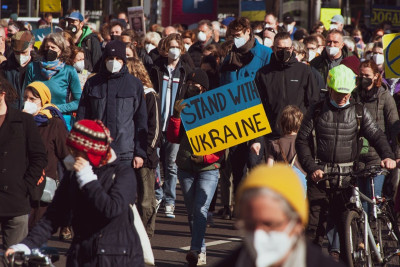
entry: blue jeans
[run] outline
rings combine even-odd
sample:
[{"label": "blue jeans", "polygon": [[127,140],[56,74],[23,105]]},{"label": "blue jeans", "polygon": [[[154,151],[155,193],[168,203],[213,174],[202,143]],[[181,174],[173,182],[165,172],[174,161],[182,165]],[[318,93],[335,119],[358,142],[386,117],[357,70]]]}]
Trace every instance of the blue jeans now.
[{"label": "blue jeans", "polygon": [[178,176],[184,196],[184,200],[187,211],[190,230],[192,238],[191,241],[191,246],[190,250],[194,250],[200,252],[206,252],[205,241],[205,235],[207,223],[207,213],[218,184],[219,171],[218,169],[200,172],[191,173],[178,169]]},{"label": "blue jeans", "polygon": [[[367,197],[372,198],[372,192],[370,184],[371,178],[361,178],[363,179],[358,179],[358,186],[361,192],[367,196]],[[374,178],[374,186],[375,196],[381,196],[382,194],[382,190],[385,178],[385,176],[383,175],[379,175]],[[362,205],[364,210],[368,215],[372,210],[370,206],[367,202],[362,200]]]},{"label": "blue jeans", "polygon": [[[179,148],[179,144],[171,143],[167,140],[165,132],[163,134],[161,147],[159,152],[160,156],[160,160],[163,164],[164,180],[162,188],[156,190],[156,198],[159,199],[163,198],[166,205],[175,205],[176,193],[177,173],[176,158]],[[156,170],[158,176],[160,177],[160,167],[159,164]]]}]

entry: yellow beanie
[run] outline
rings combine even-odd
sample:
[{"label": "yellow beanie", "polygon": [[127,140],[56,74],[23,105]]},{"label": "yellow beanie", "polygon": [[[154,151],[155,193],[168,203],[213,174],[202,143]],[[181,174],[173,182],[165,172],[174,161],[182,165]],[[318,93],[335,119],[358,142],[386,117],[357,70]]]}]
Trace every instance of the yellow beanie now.
[{"label": "yellow beanie", "polygon": [[27,87],[31,87],[37,90],[40,96],[42,105],[43,106],[51,103],[51,93],[48,87],[42,82],[37,81],[29,84]]},{"label": "yellow beanie", "polygon": [[292,207],[298,214],[304,226],[308,223],[308,203],[304,196],[305,196],[304,190],[300,180],[292,168],[283,164],[277,164],[272,167],[269,167],[265,165],[260,165],[253,169],[240,185],[237,194],[237,203],[239,203],[244,192],[249,189],[258,188],[268,188],[274,191],[283,197]]}]

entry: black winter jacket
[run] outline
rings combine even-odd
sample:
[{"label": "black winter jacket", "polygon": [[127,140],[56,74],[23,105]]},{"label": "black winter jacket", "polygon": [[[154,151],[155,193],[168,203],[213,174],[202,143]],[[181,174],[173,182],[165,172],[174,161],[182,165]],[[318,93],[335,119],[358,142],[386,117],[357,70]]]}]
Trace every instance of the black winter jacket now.
[{"label": "black winter jacket", "polygon": [[[331,104],[329,99],[325,99],[323,103],[318,116],[314,114],[315,108],[318,104],[309,109],[302,122],[296,141],[296,149],[299,161],[301,165],[308,175],[323,167],[315,162],[314,153],[312,147],[313,140],[312,133],[314,127],[315,127],[317,147],[317,158],[324,164],[346,163],[355,162],[357,155],[357,145],[358,141],[357,132],[358,123],[357,125],[355,101],[351,100],[349,105],[343,108],[336,108]],[[382,159],[387,158],[394,158],[391,148],[384,133],[375,122],[368,110],[364,106],[363,115],[360,124],[360,135],[364,136],[377,150]]]},{"label": "black winter jacket", "polygon": [[9,107],[4,121],[0,129],[0,216],[9,216],[11,217],[29,214],[30,210],[30,205],[28,195],[30,194],[33,199],[37,200],[41,197],[36,194],[37,182],[42,175],[43,171],[47,164],[47,158],[45,148],[35,122],[31,115]]},{"label": "black winter jacket", "polygon": [[99,72],[102,62],[101,64],[102,55],[102,51],[100,42],[96,34],[92,33],[91,33],[82,40],[82,42],[81,46],[84,50],[84,57],[85,69],[92,73],[96,73]]},{"label": "black winter jacket", "polygon": [[[192,59],[195,67],[198,68],[200,68],[201,62],[201,60],[203,56],[203,50],[205,46],[202,45],[200,41],[198,41],[192,45],[189,49],[188,52]],[[206,44],[218,44],[212,39],[210,40],[212,41]]]},{"label": "black winter jacket", "polygon": [[125,63],[120,72],[111,74],[104,65],[99,73],[87,80],[83,90],[77,113],[77,120],[86,119],[92,120],[97,119],[101,120],[109,129],[114,141],[111,145],[120,159],[133,159],[135,155],[146,159],[147,137],[147,118],[146,105],[144,97],[144,90],[141,81],[129,73]]},{"label": "black winter jacket", "polygon": [[25,78],[25,74],[28,66],[30,62],[34,62],[38,61],[38,56],[35,52],[31,52],[31,60],[23,67],[18,63],[13,53],[9,56],[7,60],[2,63],[0,67],[0,74],[8,80],[16,91],[18,95],[18,99],[14,102],[11,106],[19,110],[22,110],[24,106],[24,99],[23,99],[25,87],[24,86]]},{"label": "black winter jacket", "polygon": [[148,127],[147,144],[147,158],[144,162],[144,167],[148,168],[153,169],[157,168],[159,162],[159,158],[157,154],[157,148],[161,139],[161,122],[160,105],[160,101],[159,97],[156,93],[153,88],[146,88],[145,91],[145,97],[148,117],[148,121],[147,123]]},{"label": "black winter jacket", "polygon": [[147,54],[145,49],[143,48],[136,48],[136,51],[139,58],[142,62],[146,69],[149,74],[150,72],[150,71],[153,65],[153,61],[151,57]]},{"label": "black winter jacket", "polygon": [[63,225],[69,214],[73,215],[71,223],[74,233],[74,237],[67,255],[67,266],[71,267],[86,266],[103,266],[107,267],[122,266],[144,266],[143,253],[138,235],[133,225],[133,214],[129,205],[135,202],[137,186],[135,173],[131,167],[117,162],[98,168],[93,168],[94,172],[97,176],[97,180],[91,181],[79,189],[76,176],[73,172],[66,173],[57,190],[53,201],[41,221],[36,225],[22,242],[30,248],[37,248],[47,241],[58,228]]},{"label": "black winter jacket", "polygon": [[302,63],[298,62],[293,53],[289,61],[284,63],[277,61],[276,57],[272,55],[270,63],[262,68],[257,72],[255,80],[260,94],[261,100],[264,106],[272,131],[272,136],[277,137],[281,135],[280,132],[279,118],[284,108],[288,105],[295,105],[299,107],[304,114],[306,112],[308,107],[319,100],[319,89],[316,84],[315,79],[310,67]]}]

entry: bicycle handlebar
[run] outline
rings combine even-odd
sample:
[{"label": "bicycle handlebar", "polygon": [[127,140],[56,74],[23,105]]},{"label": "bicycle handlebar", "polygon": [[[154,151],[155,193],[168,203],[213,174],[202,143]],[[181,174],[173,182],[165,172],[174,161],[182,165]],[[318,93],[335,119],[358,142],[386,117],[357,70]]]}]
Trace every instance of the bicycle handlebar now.
[{"label": "bicycle handlebar", "polygon": [[387,174],[390,172],[385,168],[380,167],[382,166],[376,165],[374,165],[367,168],[365,168],[359,171],[352,171],[343,173],[339,172],[330,172],[324,173],[323,178],[319,181],[332,179],[336,178],[333,176],[350,176],[354,177],[367,176],[373,178],[378,175]]}]

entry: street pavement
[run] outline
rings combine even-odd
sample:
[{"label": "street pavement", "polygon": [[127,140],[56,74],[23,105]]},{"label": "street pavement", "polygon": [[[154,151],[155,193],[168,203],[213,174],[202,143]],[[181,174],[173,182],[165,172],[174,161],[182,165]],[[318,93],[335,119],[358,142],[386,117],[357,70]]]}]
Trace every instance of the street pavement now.
[{"label": "street pavement", "polygon": [[[178,183],[177,188],[177,197],[175,213],[176,217],[175,219],[166,218],[164,214],[164,207],[160,208],[157,218],[155,235],[151,240],[153,251],[155,257],[156,267],[184,266],[186,262],[185,257],[190,245],[190,235],[185,206],[184,205],[182,193]],[[207,266],[212,266],[231,253],[240,243],[239,231],[234,229],[234,220],[223,220],[215,215],[214,217],[215,227],[211,228],[207,228],[206,233],[207,257]],[[58,267],[65,266],[66,259],[65,254],[71,242],[64,241],[60,241],[57,233],[48,241],[48,246],[57,248],[60,254],[60,260],[53,265]],[[221,207],[217,200],[216,213]]]}]

